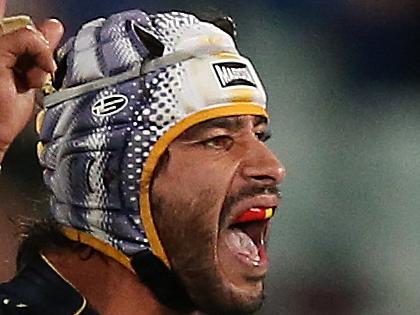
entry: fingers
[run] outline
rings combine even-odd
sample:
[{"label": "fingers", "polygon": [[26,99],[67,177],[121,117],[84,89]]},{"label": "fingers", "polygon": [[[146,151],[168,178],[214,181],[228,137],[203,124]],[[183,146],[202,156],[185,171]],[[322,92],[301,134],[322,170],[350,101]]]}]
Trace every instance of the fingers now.
[{"label": "fingers", "polygon": [[[56,69],[56,65],[53,58],[53,52],[61,40],[64,31],[62,23],[55,19],[45,20],[36,27],[32,23],[29,17],[23,16],[8,18],[8,22],[7,26],[12,29],[9,33],[4,34],[0,39],[0,66],[4,66],[13,71],[16,77],[16,86],[18,90],[22,92],[28,89],[41,87],[47,78],[48,73],[54,73]],[[26,27],[19,27],[11,28],[15,20]],[[29,20],[24,23],[22,22],[24,18]]]},{"label": "fingers", "polygon": [[[41,32],[30,26],[26,26],[25,28],[3,35],[0,39],[1,43],[0,48],[0,65],[14,71],[14,72],[23,83],[23,88],[40,87],[39,81],[43,79],[47,73],[54,73],[56,66],[53,57],[53,52],[48,42],[42,34]],[[35,77],[40,74],[40,78]]]},{"label": "fingers", "polygon": [[52,72],[47,72],[39,68],[35,67],[28,70],[26,74],[26,78],[27,88],[41,88],[47,82],[47,78],[51,76],[48,74]]},{"label": "fingers", "polygon": [[[49,19],[42,22],[37,25],[38,30],[42,33],[45,38],[49,43],[50,50],[53,51],[56,49],[59,44],[64,32],[64,28],[62,23],[56,19]],[[49,74],[55,72],[55,71],[47,73],[39,68],[32,68],[27,73],[27,78],[31,88],[38,87],[42,86],[46,81],[49,76]]]},{"label": "fingers", "polygon": [[54,50],[58,45],[62,37],[64,32],[64,28],[62,23],[59,21],[55,19],[49,19],[37,25],[38,29],[42,33],[49,43],[51,49]]}]

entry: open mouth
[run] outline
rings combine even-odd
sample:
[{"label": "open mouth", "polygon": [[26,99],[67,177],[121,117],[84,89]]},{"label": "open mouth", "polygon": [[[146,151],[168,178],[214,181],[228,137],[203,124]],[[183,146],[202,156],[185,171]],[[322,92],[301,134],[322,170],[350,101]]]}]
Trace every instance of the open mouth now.
[{"label": "open mouth", "polygon": [[267,263],[266,244],[268,227],[270,218],[273,216],[274,208],[251,208],[242,213],[234,219],[232,224],[228,228],[227,243],[232,252],[235,253],[238,258],[245,263],[256,267],[261,266],[265,266]]}]

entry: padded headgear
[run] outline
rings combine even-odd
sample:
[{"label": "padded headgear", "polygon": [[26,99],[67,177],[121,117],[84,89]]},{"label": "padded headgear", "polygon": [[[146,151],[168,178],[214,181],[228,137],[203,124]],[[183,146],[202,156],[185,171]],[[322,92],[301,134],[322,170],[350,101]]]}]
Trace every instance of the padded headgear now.
[{"label": "padded headgear", "polygon": [[44,181],[51,191],[51,214],[63,227],[65,234],[70,238],[87,244],[116,259],[128,267],[130,256],[142,251],[151,251],[169,266],[169,262],[155,228],[149,199],[151,178],[159,159],[169,144],[185,130],[203,121],[218,117],[249,114],[266,116],[265,108],[266,98],[264,90],[252,64],[237,51],[232,35],[234,28],[228,33],[213,24],[201,21],[192,15],[178,12],[150,15],[138,10],[117,13],[106,19],[98,19],[84,25],[75,37],[71,38],[58,52],[58,63],[60,67],[55,84],[58,90],[45,98],[45,109],[38,117],[40,140],[38,154],[44,170]]}]

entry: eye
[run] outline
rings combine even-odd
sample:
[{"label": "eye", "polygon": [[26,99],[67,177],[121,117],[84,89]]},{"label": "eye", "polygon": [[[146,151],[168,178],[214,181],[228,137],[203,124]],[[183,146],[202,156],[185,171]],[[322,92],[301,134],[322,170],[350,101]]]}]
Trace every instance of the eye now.
[{"label": "eye", "polygon": [[209,148],[219,150],[229,150],[231,147],[233,143],[233,139],[229,136],[225,135],[221,135],[219,136],[213,137],[209,139],[202,141],[201,144]]},{"label": "eye", "polygon": [[268,141],[271,137],[272,135],[270,130],[261,130],[256,132],[255,131],[255,135],[260,141],[264,142]]}]

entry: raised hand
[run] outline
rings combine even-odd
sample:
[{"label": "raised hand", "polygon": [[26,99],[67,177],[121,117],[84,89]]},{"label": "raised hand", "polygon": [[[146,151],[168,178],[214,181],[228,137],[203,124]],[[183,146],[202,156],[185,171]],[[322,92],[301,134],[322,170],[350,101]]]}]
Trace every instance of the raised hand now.
[{"label": "raised hand", "polygon": [[[35,103],[35,90],[41,87],[47,78],[48,74],[54,73],[56,66],[53,57],[53,52],[62,37],[63,31],[63,26],[59,21],[50,19],[43,22],[36,26],[32,25],[28,25],[22,28],[9,32],[5,33],[4,28],[0,31],[0,151],[0,162],[1,162],[8,148],[18,134],[26,125],[32,116]],[[0,14],[4,12],[5,0],[0,0]]]}]

